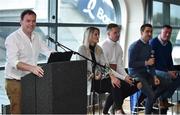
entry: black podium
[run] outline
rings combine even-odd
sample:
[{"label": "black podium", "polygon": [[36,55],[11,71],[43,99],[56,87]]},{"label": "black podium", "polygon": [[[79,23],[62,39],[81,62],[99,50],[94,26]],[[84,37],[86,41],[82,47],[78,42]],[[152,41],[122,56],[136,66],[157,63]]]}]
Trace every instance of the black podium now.
[{"label": "black podium", "polygon": [[21,83],[22,81],[22,113],[27,114],[54,114],[52,113],[59,114],[86,114],[87,110],[86,108],[87,104],[87,98],[86,94],[87,90],[87,79],[86,75],[87,71],[86,61],[68,61],[66,62],[57,62],[44,65],[43,66],[45,73],[44,77],[40,78],[31,73],[22,78]]}]

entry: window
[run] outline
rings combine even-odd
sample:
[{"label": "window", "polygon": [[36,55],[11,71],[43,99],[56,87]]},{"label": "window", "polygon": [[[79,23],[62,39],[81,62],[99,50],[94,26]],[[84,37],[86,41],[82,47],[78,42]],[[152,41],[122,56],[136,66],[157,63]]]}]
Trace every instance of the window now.
[{"label": "window", "polygon": [[179,54],[180,48],[180,29],[175,29],[174,28],[173,33],[171,36],[173,41],[173,49],[172,53],[173,61],[175,65],[180,65],[180,52]]},{"label": "window", "polygon": [[0,66],[4,66],[5,62],[5,52],[6,54],[5,47],[5,43],[4,45],[5,41],[5,38],[16,29],[17,29],[17,27],[13,27],[9,26],[8,27],[4,26],[1,26],[0,29],[0,53],[1,51],[0,56]]},{"label": "window", "polygon": [[[58,0],[58,23],[60,23],[60,26],[58,26],[57,36],[58,42],[62,44],[75,51],[77,51],[79,46],[82,44],[83,36],[84,31],[87,26],[96,26],[100,28],[101,33],[100,37],[100,41],[101,41],[106,38],[106,24],[112,23],[112,22],[116,23],[117,20],[119,20],[116,16],[115,10],[113,4],[111,0]],[[63,51],[63,49],[62,48],[58,48],[58,51]],[[73,56],[73,59],[75,59],[75,56]]]},{"label": "window", "polygon": [[58,10],[59,13],[58,20],[61,23],[83,23],[100,24],[107,24],[111,22],[116,22],[116,17],[114,8],[111,0],[58,0],[58,2],[60,6]]},{"label": "window", "polygon": [[153,4],[153,25],[158,26],[163,25],[163,13],[162,4],[163,3],[159,2],[154,1]]},{"label": "window", "polygon": [[[57,3],[55,1],[47,0],[35,0],[27,1],[17,0],[9,1],[11,0],[7,0],[5,1],[1,1],[0,8],[0,21],[3,25],[0,29],[0,51],[2,52],[0,55],[0,66],[4,66],[5,62],[5,48],[4,44],[5,38],[19,27],[20,13],[25,9],[33,9],[37,14],[37,23],[38,27],[35,30],[41,34],[44,39],[46,35],[50,35],[51,37],[55,39],[62,44],[66,46],[66,45],[73,50],[77,51],[77,49],[82,42],[84,30],[87,26],[96,26],[100,28],[101,32],[100,41],[104,40],[106,34],[105,30],[106,24],[110,23],[111,22],[115,22],[120,19],[119,15],[117,18],[113,4],[111,0],[58,0]],[[39,61],[45,61],[45,57],[41,56]],[[61,50],[56,45],[56,50],[57,48],[59,51],[63,51]],[[49,43],[52,44],[54,43],[49,42],[47,40],[45,41]],[[52,18],[53,20],[54,21],[48,20]],[[47,17],[50,16],[52,15],[52,17],[51,18]],[[54,8],[57,6],[58,9]],[[57,20],[56,22],[56,18],[57,16]]]},{"label": "window", "polygon": [[0,5],[0,22],[19,22],[20,18],[20,16],[21,12],[25,9],[30,9],[34,10],[37,14],[37,22],[47,22],[48,20],[48,0],[32,0],[28,1],[20,0],[1,0]]},{"label": "window", "polygon": [[173,45],[173,50],[172,54],[173,58],[173,61],[175,65],[180,65],[180,54],[179,56],[180,52],[179,54],[180,46],[180,16],[178,15],[177,15],[180,10],[180,5],[170,4],[170,23],[173,27],[177,27],[178,28],[173,28],[173,34],[171,36],[172,41]]},{"label": "window", "polygon": [[[4,71],[5,57],[5,52],[6,54],[4,43],[7,36],[11,33],[19,28],[20,24],[19,24],[21,12],[25,9],[31,9],[35,11],[37,15],[37,26],[35,31],[39,33],[50,46],[55,48],[59,51],[64,51],[60,47],[54,46],[56,45],[47,40],[47,35],[51,36],[51,37],[72,50],[77,51],[80,44],[82,44],[84,29],[88,26],[95,26],[99,27],[101,31],[100,40],[101,41],[105,39],[106,33],[106,25],[111,22],[118,22],[118,24],[121,24],[120,19],[120,8],[115,10],[113,4],[118,5],[118,1],[114,0],[112,4],[112,0],[29,0],[31,1],[23,0],[1,0],[0,5],[0,62],[0,68],[1,66],[0,76],[5,76],[4,75]],[[3,83],[1,83],[0,87],[0,91],[4,92],[1,86],[4,87],[4,77],[1,77],[0,81],[2,81]],[[40,54],[39,62],[45,62],[45,57]],[[4,93],[0,95],[5,95]],[[72,58],[75,59],[75,56]],[[118,11],[118,15],[116,15],[117,13]]]},{"label": "window", "polygon": [[[79,46],[82,44],[84,31],[85,31],[86,27],[59,27],[58,30],[58,37],[62,38],[57,40],[59,41],[57,42],[61,43],[69,48],[74,50],[77,51]],[[99,27],[100,31],[100,41],[101,41],[106,38],[106,28],[102,27]],[[58,51],[63,51],[63,49],[62,48],[58,48]],[[79,34],[80,33],[82,34]]]},{"label": "window", "polygon": [[[173,30],[171,35],[171,39],[170,39],[173,46],[172,57],[173,57],[173,61],[175,65],[180,65],[180,57],[179,53],[180,47],[180,16],[178,15],[177,15],[180,9],[180,6],[178,1],[173,1],[173,5],[170,1],[161,1],[160,3],[160,0],[154,0],[153,3],[153,25],[154,27],[153,32],[153,36],[157,36],[160,32],[162,25],[166,24],[170,24],[172,26]],[[165,10],[167,11],[164,11]]]},{"label": "window", "polygon": [[178,15],[180,10],[180,6],[178,5],[171,4],[170,7],[170,23],[171,25],[176,27],[180,27],[180,15]]}]

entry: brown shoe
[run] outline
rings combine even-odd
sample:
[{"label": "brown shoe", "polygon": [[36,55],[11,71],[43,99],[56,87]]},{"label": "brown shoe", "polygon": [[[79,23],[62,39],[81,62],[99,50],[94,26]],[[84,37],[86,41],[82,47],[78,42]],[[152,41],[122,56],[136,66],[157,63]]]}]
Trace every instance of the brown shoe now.
[{"label": "brown shoe", "polygon": [[168,107],[174,106],[174,104],[168,102],[168,100],[165,100],[163,101],[165,106]]},{"label": "brown shoe", "polygon": [[175,105],[167,102],[169,101],[167,100],[163,100],[165,101],[160,101],[160,108],[165,109],[163,108],[167,108],[173,106]]},{"label": "brown shoe", "polygon": [[160,109],[163,109],[168,108],[167,105],[166,107],[164,101],[160,101],[159,104],[160,102]]}]

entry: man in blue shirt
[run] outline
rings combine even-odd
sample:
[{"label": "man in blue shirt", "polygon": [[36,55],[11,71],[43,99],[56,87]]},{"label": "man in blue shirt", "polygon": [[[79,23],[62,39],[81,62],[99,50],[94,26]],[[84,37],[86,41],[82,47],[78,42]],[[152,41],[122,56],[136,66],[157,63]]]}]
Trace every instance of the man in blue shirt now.
[{"label": "man in blue shirt", "polygon": [[[146,95],[147,99],[145,105],[145,114],[151,114],[153,104],[157,97],[160,95],[162,88],[160,84],[160,82],[156,75],[154,67],[155,62],[155,58],[151,55],[151,47],[149,44],[149,40],[151,39],[152,35],[152,25],[150,24],[143,24],[140,29],[141,33],[141,38],[130,45],[128,55],[129,64],[128,62],[129,69],[128,69],[131,76],[137,77],[142,84],[142,86],[141,90],[144,95]],[[157,85],[159,86],[155,89],[157,90],[153,90],[153,86],[156,86]]]},{"label": "man in blue shirt", "polygon": [[162,82],[167,85],[165,87],[167,88],[165,92],[161,95],[160,100],[160,105],[162,108],[166,108],[173,105],[173,104],[168,103],[167,98],[170,98],[173,94],[176,89],[180,86],[180,77],[177,77],[177,73],[178,72],[174,71],[173,64],[172,55],[172,45],[170,41],[171,34],[172,30],[172,27],[169,25],[164,25],[162,29],[160,34],[156,37],[150,41],[150,45],[151,45],[155,55],[154,55],[156,60],[155,64],[156,74],[160,77],[161,81]]}]

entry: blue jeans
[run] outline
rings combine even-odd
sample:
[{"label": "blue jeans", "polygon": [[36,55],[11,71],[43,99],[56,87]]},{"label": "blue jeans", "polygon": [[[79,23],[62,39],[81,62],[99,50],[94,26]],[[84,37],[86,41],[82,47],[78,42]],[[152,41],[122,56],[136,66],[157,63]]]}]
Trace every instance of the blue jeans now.
[{"label": "blue jeans", "polygon": [[146,97],[145,109],[145,113],[147,114],[151,114],[152,110],[152,108],[155,98],[155,92],[154,92],[152,87],[154,83],[153,82],[153,76],[147,72],[141,72],[143,73],[138,73],[133,76],[136,77],[137,77],[142,84],[142,86],[141,90],[144,95],[146,95],[147,99]]},{"label": "blue jeans", "polygon": [[175,91],[180,85],[180,76],[176,76],[178,77],[175,79],[171,79],[170,74],[169,76],[168,72],[160,71],[161,70],[156,70],[156,74],[158,75],[161,80],[161,82],[164,82],[162,83],[167,85],[165,85],[166,89],[162,94],[161,93],[160,100],[164,100],[168,98],[172,97],[172,96]]},{"label": "blue jeans", "polygon": [[152,108],[153,104],[156,100],[161,94],[165,89],[163,82],[161,85],[161,79],[158,80],[160,80],[160,84],[156,86],[155,84],[154,86],[154,77],[148,72],[142,72],[135,75],[135,77],[137,77],[142,84],[142,88],[141,89],[142,93],[146,96],[145,111],[146,114],[151,114],[152,110]]}]

